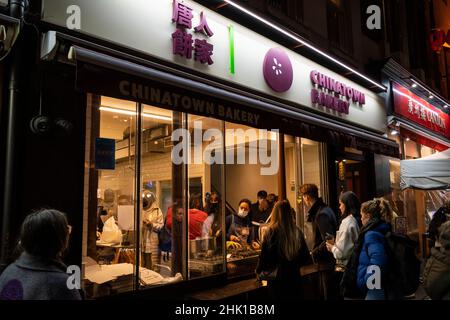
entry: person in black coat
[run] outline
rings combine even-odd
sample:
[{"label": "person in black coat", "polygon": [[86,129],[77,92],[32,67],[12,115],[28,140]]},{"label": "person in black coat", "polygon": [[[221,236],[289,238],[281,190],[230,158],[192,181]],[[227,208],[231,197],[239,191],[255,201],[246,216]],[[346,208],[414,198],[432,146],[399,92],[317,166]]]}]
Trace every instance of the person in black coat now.
[{"label": "person in black coat", "polygon": [[323,290],[322,294],[325,299],[337,299],[339,295],[338,289],[333,283],[333,278],[336,261],[332,253],[327,250],[326,245],[326,240],[336,238],[337,222],[336,216],[332,209],[325,204],[318,194],[318,187],[313,184],[305,184],[300,187],[300,191],[304,202],[309,209],[308,214],[307,221],[311,223],[312,227],[313,246],[310,249],[312,253],[312,256],[320,271],[321,287]]},{"label": "person in black coat", "polygon": [[275,204],[268,228],[262,240],[262,248],[256,270],[258,278],[263,279],[269,274],[273,275],[268,281],[268,286],[270,297],[276,299],[299,299],[303,298],[301,275],[300,274],[300,267],[310,263],[310,256],[302,231],[295,224],[290,204],[286,199]]},{"label": "person in black coat", "polygon": [[13,263],[7,267],[0,277],[0,300],[81,300],[81,292],[74,288],[69,288],[68,284],[69,276],[67,272],[67,268],[62,261],[62,256],[68,246],[70,230],[65,214],[59,211],[51,209],[42,209],[28,215],[25,219],[22,225],[20,237],[20,246],[23,251],[18,259]]}]

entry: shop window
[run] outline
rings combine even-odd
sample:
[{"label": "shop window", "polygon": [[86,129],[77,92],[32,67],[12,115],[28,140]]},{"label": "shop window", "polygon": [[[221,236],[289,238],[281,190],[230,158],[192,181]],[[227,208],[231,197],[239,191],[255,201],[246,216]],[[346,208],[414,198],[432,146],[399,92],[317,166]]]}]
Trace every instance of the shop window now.
[{"label": "shop window", "polygon": [[136,125],[137,103],[104,97],[89,95],[88,112],[88,117],[86,140],[86,152],[89,163],[86,179],[88,186],[85,191],[83,258],[84,276],[84,288],[89,298],[134,290],[135,285],[135,256],[136,244],[134,240],[134,219],[136,207],[135,178],[134,173],[136,169],[134,158],[136,147]]},{"label": "shop window", "polygon": [[224,156],[223,121],[194,115],[188,115],[188,127],[190,135],[190,159],[188,167],[189,183],[188,181],[189,197],[188,220],[188,250],[189,254],[188,261],[189,278],[194,278],[208,276],[213,274],[225,272],[224,253],[224,235],[223,230],[225,206],[224,201],[225,197],[224,186]]},{"label": "shop window", "polygon": [[[303,183],[316,183],[323,194],[321,145],[317,142],[284,135],[284,150],[278,151],[280,135],[276,132],[258,129],[214,119],[172,111],[138,103],[102,96],[88,95],[88,115],[86,129],[86,160],[83,259],[84,288],[89,298],[93,298],[227,272],[229,277],[253,275],[260,251],[262,232],[261,226],[265,224],[279,195],[280,152],[284,153],[286,178],[286,196],[294,209],[298,225],[305,229],[303,208],[297,189]],[[258,202],[257,193],[264,190],[268,195],[264,201]],[[241,199],[249,199],[244,205]]]},{"label": "shop window", "polygon": [[[178,180],[182,180],[184,167],[172,165],[171,156],[172,146],[171,137],[173,129],[183,125],[179,113],[133,102],[113,98],[88,95],[88,115],[86,140],[88,168],[86,175],[84,222],[83,262],[84,268],[84,285],[88,298],[110,295],[152,286],[175,282],[186,278],[183,256],[185,249],[184,243],[178,240],[183,238],[183,219],[177,226],[177,214],[173,220],[170,211],[181,212],[185,204],[183,184],[177,184]],[[173,178],[174,171],[178,179]]]},{"label": "shop window", "polygon": [[[225,170],[226,188],[226,216],[225,221],[227,269],[229,277],[246,274],[254,274],[260,250],[260,224],[264,224],[269,216],[278,192],[278,149],[277,134],[269,131],[264,132],[254,128],[226,122],[225,126],[226,164]],[[269,198],[258,202],[257,195],[259,191],[264,191]]]},{"label": "shop window", "polygon": [[421,157],[425,157],[431,155],[435,153],[435,150],[429,147],[423,145],[419,146],[421,147]]},{"label": "shop window", "polygon": [[405,159],[415,159],[420,158],[420,153],[419,155],[420,149],[420,145],[418,145],[415,141],[411,140],[406,140],[405,138],[404,143],[405,155]]}]

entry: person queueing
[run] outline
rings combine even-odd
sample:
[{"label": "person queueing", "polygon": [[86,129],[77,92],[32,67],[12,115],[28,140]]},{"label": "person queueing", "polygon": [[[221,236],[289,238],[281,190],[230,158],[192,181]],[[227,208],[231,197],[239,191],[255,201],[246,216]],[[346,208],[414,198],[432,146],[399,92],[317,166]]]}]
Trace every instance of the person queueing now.
[{"label": "person queueing", "polygon": [[69,279],[69,275],[62,259],[68,247],[71,228],[68,224],[66,215],[58,210],[50,209],[40,209],[29,214],[25,219],[21,227],[19,249],[22,252],[17,260],[8,266],[0,276],[0,300],[81,300],[82,296],[79,290],[69,288],[67,284]]},{"label": "person queueing", "polygon": [[450,300],[450,221],[447,221],[440,226],[436,243],[439,245],[431,249],[431,256],[428,260],[425,267],[423,276],[424,282],[424,288],[429,297],[433,300]]},{"label": "person queueing", "polygon": [[314,184],[305,184],[300,187],[300,191],[305,205],[309,208],[307,220],[312,226],[312,241],[313,245],[311,249],[313,259],[317,265],[320,273],[320,279],[321,293],[325,299],[338,299],[338,292],[333,283],[335,264],[335,260],[332,253],[327,250],[326,245],[326,239],[330,237],[335,237],[337,226],[336,216],[332,209],[326,205],[318,193],[318,187]]},{"label": "person queueing", "polygon": [[[359,255],[357,271],[357,287],[363,294],[366,300],[385,300],[386,297],[384,284],[388,265],[388,255],[386,251],[386,243],[385,236],[391,229],[392,211],[387,201],[382,199],[375,199],[364,203],[361,205],[361,212],[362,228],[359,237],[362,243]],[[368,286],[368,279],[372,276],[373,272],[369,272],[369,267],[372,271],[375,267],[380,271],[379,288],[374,287],[372,288]]]},{"label": "person queueing", "polygon": [[360,210],[361,206],[360,202],[355,193],[348,191],[349,192],[342,193],[339,198],[339,206],[341,214],[341,220],[339,228],[336,235],[336,239],[327,240],[326,246],[329,252],[331,252],[336,260],[335,275],[334,282],[336,287],[338,287],[342,279],[342,277],[358,236],[360,230],[361,218]]},{"label": "person queueing", "polygon": [[276,203],[271,214],[269,225],[262,242],[261,252],[256,269],[256,272],[259,278],[263,278],[271,273],[276,273],[271,280],[268,280],[269,296],[274,299],[300,299],[303,297],[301,276],[299,271],[301,266],[309,264],[311,259],[302,231],[295,224],[290,204],[287,200],[283,200]]}]

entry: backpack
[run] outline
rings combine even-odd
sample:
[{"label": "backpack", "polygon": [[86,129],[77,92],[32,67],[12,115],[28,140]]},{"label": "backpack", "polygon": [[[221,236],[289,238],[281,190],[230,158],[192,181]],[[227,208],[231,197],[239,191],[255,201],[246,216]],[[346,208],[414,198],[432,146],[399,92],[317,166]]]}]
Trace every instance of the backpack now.
[{"label": "backpack", "polygon": [[385,236],[385,247],[388,258],[388,266],[385,281],[386,294],[388,299],[403,299],[404,297],[415,293],[419,286],[420,276],[420,267],[421,263],[416,254],[417,243],[409,238],[408,236],[392,232],[388,232]]}]

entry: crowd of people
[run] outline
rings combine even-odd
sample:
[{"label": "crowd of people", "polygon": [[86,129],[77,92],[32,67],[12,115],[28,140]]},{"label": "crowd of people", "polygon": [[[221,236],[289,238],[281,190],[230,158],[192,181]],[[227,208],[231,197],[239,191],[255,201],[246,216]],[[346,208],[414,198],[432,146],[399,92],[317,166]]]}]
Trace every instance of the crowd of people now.
[{"label": "crowd of people", "polygon": [[[240,201],[236,212],[226,217],[226,240],[246,243],[261,250],[258,263],[255,271],[259,280],[267,280],[270,296],[277,299],[298,299],[305,298],[300,270],[302,266],[315,265],[319,273],[325,299],[363,299],[370,300],[405,299],[407,294],[404,281],[410,274],[400,274],[411,260],[400,261],[392,244],[405,246],[406,236],[397,235],[391,230],[395,215],[386,199],[377,198],[361,204],[356,194],[350,191],[342,193],[339,198],[340,215],[336,215],[319,196],[317,185],[306,184],[300,187],[303,202],[308,209],[307,221],[312,225],[312,246],[308,247],[304,234],[295,222],[295,212],[288,201],[262,191],[258,192],[258,200],[254,204],[246,198]],[[67,286],[69,276],[66,272],[67,268],[63,263],[63,256],[68,247],[71,230],[65,214],[53,209],[41,209],[28,215],[22,225],[19,246],[20,257],[0,274],[0,299],[63,299],[78,300],[82,298],[82,291]],[[450,299],[450,205],[449,201],[438,211],[445,217],[432,225],[434,232],[434,244],[422,274],[424,288],[431,299]],[[165,228],[172,232],[180,226],[183,216],[183,207],[176,204],[170,208],[165,221],[152,193],[143,192],[143,262],[150,267],[154,262],[158,239],[157,232]],[[204,207],[200,196],[191,196],[189,208],[189,239],[205,236],[221,237],[220,215],[221,197],[213,192],[208,197]],[[413,272],[413,283],[409,290],[416,290],[419,276]],[[266,229],[263,233],[251,231],[255,225],[261,227],[262,223]],[[177,217],[172,219],[173,211]]]}]

